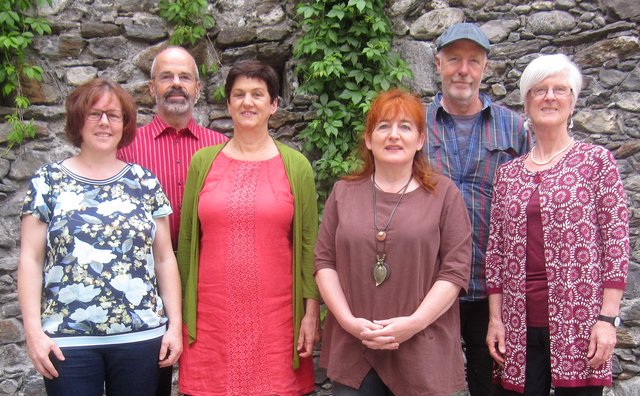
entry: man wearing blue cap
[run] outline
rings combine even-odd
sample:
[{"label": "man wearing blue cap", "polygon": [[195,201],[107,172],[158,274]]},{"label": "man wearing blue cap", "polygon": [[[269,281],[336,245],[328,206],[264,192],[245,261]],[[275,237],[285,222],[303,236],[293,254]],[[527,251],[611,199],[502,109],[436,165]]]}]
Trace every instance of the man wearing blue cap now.
[{"label": "man wearing blue cap", "polygon": [[523,126],[523,119],[518,114],[492,102],[488,95],[479,93],[480,84],[487,65],[488,57],[491,47],[489,40],[479,27],[470,23],[459,23],[449,27],[436,41],[435,66],[441,78],[442,92],[438,93],[427,109],[427,140],[425,146],[425,154],[430,164],[452,179],[460,190],[467,206],[473,229],[473,245],[470,283],[466,295],[460,298],[460,323],[467,361],[467,380],[471,396],[492,396],[495,391],[491,381],[492,360],[485,342],[489,318],[488,302],[484,274],[484,260],[489,231],[490,210],[494,175],[499,165],[528,151],[531,144],[530,136]]}]

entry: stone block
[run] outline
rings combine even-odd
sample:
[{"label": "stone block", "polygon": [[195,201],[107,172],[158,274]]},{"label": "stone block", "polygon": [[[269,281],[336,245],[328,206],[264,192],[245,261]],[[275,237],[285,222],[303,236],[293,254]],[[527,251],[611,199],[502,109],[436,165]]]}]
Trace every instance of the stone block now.
[{"label": "stone block", "polygon": [[[8,319],[0,320],[0,345],[13,343],[20,342],[24,341],[24,334],[23,328],[21,322],[16,319]],[[8,361],[2,360],[6,363]]]},{"label": "stone block", "polygon": [[409,32],[411,37],[418,40],[425,40],[434,39],[441,35],[448,26],[464,21],[464,13],[461,9],[455,8],[443,8],[430,11],[420,17],[412,24],[411,24]]}]

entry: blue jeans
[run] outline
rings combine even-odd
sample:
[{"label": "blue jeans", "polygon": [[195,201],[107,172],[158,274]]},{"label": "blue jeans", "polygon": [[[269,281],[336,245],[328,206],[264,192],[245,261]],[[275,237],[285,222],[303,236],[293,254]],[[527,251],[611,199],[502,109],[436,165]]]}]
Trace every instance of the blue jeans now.
[{"label": "blue jeans", "polygon": [[50,358],[59,374],[57,378],[50,380],[45,378],[45,388],[49,396],[102,396],[106,388],[106,396],[134,395],[139,396],[154,396],[157,388],[159,354],[162,336],[151,340],[122,344],[79,347],[67,347],[61,348],[65,357],[64,361],[57,360],[52,353]]}]

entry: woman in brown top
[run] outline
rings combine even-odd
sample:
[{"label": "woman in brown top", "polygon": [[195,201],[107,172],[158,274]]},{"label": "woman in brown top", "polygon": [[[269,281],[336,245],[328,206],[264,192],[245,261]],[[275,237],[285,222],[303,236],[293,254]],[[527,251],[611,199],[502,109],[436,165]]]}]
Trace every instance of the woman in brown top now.
[{"label": "woman in brown top", "polygon": [[326,205],[315,253],[316,279],[322,296],[330,312],[326,320],[320,365],[326,368],[333,383],[333,395],[449,395],[465,386],[459,327],[457,297],[466,291],[470,271],[471,229],[463,199],[452,181],[431,171],[421,151],[425,138],[424,108],[418,97],[395,89],[380,94],[373,103],[367,119],[360,153],[364,164],[360,171],[336,183]]}]

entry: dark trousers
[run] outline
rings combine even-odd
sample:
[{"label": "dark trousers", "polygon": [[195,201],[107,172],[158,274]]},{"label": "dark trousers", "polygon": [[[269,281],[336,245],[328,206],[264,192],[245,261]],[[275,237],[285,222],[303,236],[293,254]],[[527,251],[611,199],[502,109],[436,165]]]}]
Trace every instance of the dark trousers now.
[{"label": "dark trousers", "polygon": [[493,360],[490,355],[486,343],[486,339],[489,317],[488,299],[479,301],[460,301],[461,335],[465,345],[466,367],[466,374],[469,391],[471,396],[494,396],[497,388],[491,381],[493,364]]},{"label": "dark trousers", "polygon": [[[524,394],[508,390],[501,389],[499,396],[538,396],[549,395],[551,386],[550,347],[550,341],[548,328],[536,327],[527,327],[526,369],[525,376],[525,390]],[[588,387],[555,388],[555,396],[602,396],[603,387],[597,386],[586,386]]]},{"label": "dark trousers", "polygon": [[59,374],[57,378],[51,380],[44,378],[45,386],[48,396],[102,396],[105,391],[107,396],[135,395],[140,396],[155,396],[158,378],[158,358],[160,350],[161,338],[131,343],[99,346],[77,347],[65,347],[61,348],[65,357],[64,361],[57,360],[52,353],[51,360]]},{"label": "dark trousers", "polygon": [[332,382],[332,394],[335,396],[394,396],[387,386],[381,380],[376,371],[372,369],[365,377],[362,382],[360,388],[357,389],[346,386],[336,382]]},{"label": "dark trousers", "polygon": [[172,382],[173,366],[169,367],[159,368],[158,379],[158,385],[156,393],[156,396],[171,396],[172,386]]}]

